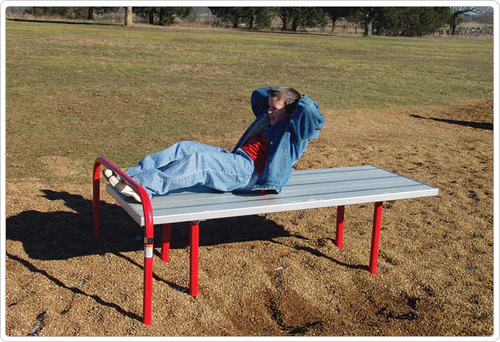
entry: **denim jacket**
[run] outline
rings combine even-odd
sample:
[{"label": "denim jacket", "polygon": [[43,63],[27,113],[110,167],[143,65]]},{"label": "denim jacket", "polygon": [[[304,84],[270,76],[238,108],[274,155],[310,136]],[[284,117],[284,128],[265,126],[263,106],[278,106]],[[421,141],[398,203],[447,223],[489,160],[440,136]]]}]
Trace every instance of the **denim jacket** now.
[{"label": "denim jacket", "polygon": [[324,127],[325,119],[321,113],[318,104],[306,95],[303,95],[299,100],[296,108],[289,118],[283,119],[271,127],[267,113],[268,107],[268,99],[269,95],[268,91],[271,87],[257,88],[252,94],[251,99],[252,109],[257,119],[249,126],[233,150],[235,151],[264,129],[269,127],[268,134],[270,147],[269,153],[263,170],[252,190],[253,191],[267,190],[279,193],[290,178],[292,173],[292,166],[297,162],[304,152],[310,140],[315,139],[319,136],[319,131]]}]

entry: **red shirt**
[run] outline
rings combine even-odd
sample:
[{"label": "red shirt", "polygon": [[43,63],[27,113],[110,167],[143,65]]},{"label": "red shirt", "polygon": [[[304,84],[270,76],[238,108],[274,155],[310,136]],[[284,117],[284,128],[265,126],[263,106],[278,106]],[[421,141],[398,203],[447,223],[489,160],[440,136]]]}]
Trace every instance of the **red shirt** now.
[{"label": "red shirt", "polygon": [[247,153],[251,157],[254,162],[258,175],[262,175],[261,174],[264,168],[266,159],[268,155],[269,149],[269,141],[267,135],[267,131],[259,136],[255,136],[250,139],[245,145],[241,146],[241,149]]}]

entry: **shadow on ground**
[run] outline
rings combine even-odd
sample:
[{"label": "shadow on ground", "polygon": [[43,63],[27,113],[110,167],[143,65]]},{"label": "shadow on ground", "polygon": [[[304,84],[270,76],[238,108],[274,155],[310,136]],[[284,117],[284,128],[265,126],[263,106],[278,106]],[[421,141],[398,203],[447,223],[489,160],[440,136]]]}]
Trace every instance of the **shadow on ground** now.
[{"label": "shadow on ground", "polygon": [[458,120],[445,119],[429,117],[425,117],[418,115],[414,114],[409,116],[419,119],[423,119],[430,120],[447,123],[449,124],[453,124],[480,129],[489,130],[493,131],[493,123],[479,122],[466,121]]},{"label": "shadow on ground", "polygon": [[[79,256],[143,250],[143,229],[132,220],[118,205],[101,202],[101,238],[97,241],[92,234],[92,201],[84,198],[80,195],[49,190],[42,190],[46,198],[52,201],[58,201],[63,200],[65,204],[71,211],[42,212],[31,210],[25,211],[6,220],[6,240],[13,240],[22,242],[25,251],[30,258],[45,260],[62,260]],[[307,241],[306,237],[289,234],[283,227],[264,217],[255,215],[251,216],[206,221],[202,222],[200,232],[200,246],[247,241],[262,240],[271,240],[277,237],[294,236]],[[186,248],[189,244],[189,223],[172,224],[171,248]],[[161,235],[161,227],[157,226],[155,230],[155,247],[160,247]]]},{"label": "shadow on ground", "polygon": [[[111,253],[126,259],[122,252],[143,250],[143,229],[125,213],[119,205],[101,202],[101,236],[98,241],[93,237],[92,222],[92,201],[75,194],[47,190],[42,190],[48,200],[55,201],[62,200],[71,211],[42,212],[31,210],[26,211],[6,219],[6,240],[20,241],[29,259],[50,260],[64,260],[75,257]],[[311,247],[308,238],[297,234],[291,234],[282,226],[262,216],[250,216],[218,219],[203,221],[200,226],[200,246],[205,246],[250,241],[268,241],[296,251],[305,251],[317,257],[325,258],[342,266],[355,269],[366,269],[366,265],[352,265],[343,263]],[[171,249],[182,249],[189,246],[189,222],[172,224]],[[160,257],[161,226],[155,226],[155,254]],[[294,237],[294,241],[286,242],[275,240],[279,237]],[[334,243],[334,239],[328,238]]]}]

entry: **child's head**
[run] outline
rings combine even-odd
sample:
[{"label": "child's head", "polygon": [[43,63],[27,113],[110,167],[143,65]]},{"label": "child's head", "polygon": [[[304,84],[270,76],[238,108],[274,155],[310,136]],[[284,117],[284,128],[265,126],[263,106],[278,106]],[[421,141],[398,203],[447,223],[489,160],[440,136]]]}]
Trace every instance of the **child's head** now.
[{"label": "child's head", "polygon": [[278,87],[276,88],[272,88],[268,91],[270,95],[268,101],[269,108],[268,109],[268,113],[270,120],[271,125],[275,124],[286,117],[288,117],[292,114],[296,107],[297,102],[301,96],[295,89],[286,87]]}]

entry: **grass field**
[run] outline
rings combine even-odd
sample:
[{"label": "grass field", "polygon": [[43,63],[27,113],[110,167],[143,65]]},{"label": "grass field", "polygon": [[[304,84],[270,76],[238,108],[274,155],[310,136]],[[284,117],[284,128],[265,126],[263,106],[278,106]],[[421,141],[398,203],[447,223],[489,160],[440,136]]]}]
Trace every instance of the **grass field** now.
[{"label": "grass field", "polygon": [[[7,263],[6,334],[12,336],[85,336],[272,335],[365,336],[375,335],[486,336],[493,334],[493,43],[492,39],[398,38],[252,32],[216,29],[100,26],[7,22],[6,127]],[[289,85],[317,100],[328,124],[296,166],[300,169],[374,164],[440,187],[440,197],[387,204],[384,215],[379,272],[375,278],[362,267],[368,260],[371,206],[347,208],[346,245],[341,251],[333,245],[334,211],[325,209],[271,214],[239,221],[229,219],[203,223],[200,256],[200,298],[192,299],[183,290],[187,285],[187,237],[185,229],[174,230],[173,261],[165,266],[155,260],[153,327],[144,327],[141,322],[142,250],[140,231],[104,193],[103,239],[95,243],[90,228],[92,163],[101,154],[123,167],[129,166],[146,154],[159,150],[179,140],[195,140],[231,149],[253,118],[248,101],[252,90],[264,85]],[[273,271],[283,265],[283,273]]]},{"label": "grass field", "polygon": [[[257,87],[268,84],[289,85],[314,96],[323,108],[342,109],[385,108],[393,106],[446,106],[469,99],[492,98],[493,85],[492,60],[493,48],[491,40],[410,39],[268,33],[221,30],[169,29],[144,27],[130,28],[101,26],[87,27],[67,25],[9,22],[7,28],[8,149],[9,153],[8,177],[14,172],[23,176],[32,175],[36,170],[36,165],[14,162],[21,153],[24,160],[69,153],[88,161],[98,153],[108,155],[122,165],[134,162],[147,151],[156,150],[181,139],[228,137],[225,147],[233,143],[233,131],[239,132],[251,119],[248,103],[249,93]],[[114,140],[113,144],[103,143],[105,138]],[[27,138],[25,132],[33,132]]]}]

